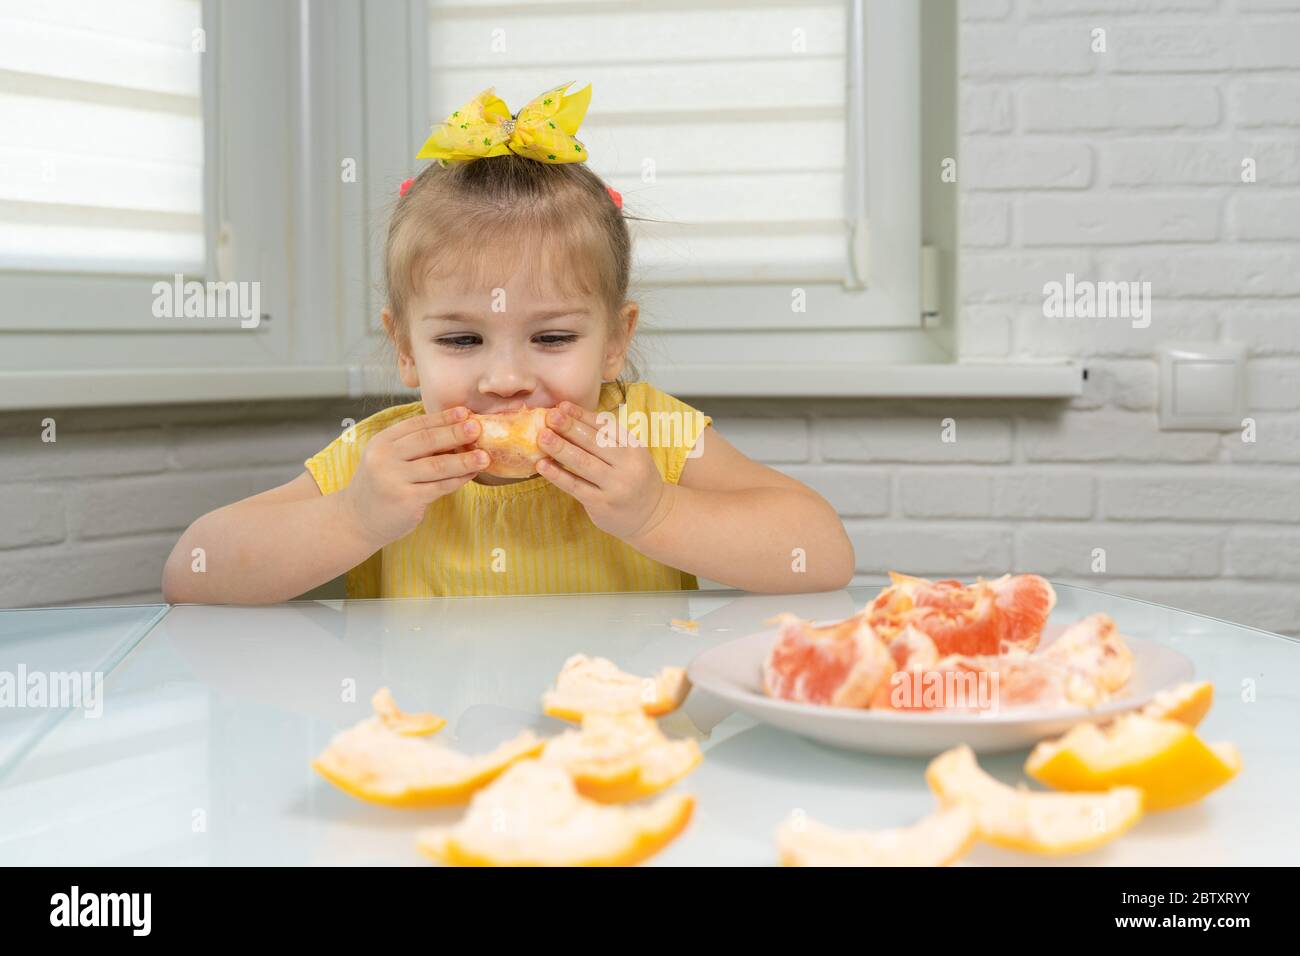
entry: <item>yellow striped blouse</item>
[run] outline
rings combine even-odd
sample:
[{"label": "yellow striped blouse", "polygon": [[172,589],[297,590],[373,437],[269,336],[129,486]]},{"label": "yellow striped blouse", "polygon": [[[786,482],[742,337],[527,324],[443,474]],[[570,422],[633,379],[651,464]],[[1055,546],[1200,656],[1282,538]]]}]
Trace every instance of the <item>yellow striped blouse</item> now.
[{"label": "yellow striped blouse", "polygon": [[[346,574],[347,598],[411,597],[698,589],[697,577],[649,558],[594,525],[580,504],[540,475],[510,484],[486,485],[472,480],[429,506],[422,522],[409,534],[389,544]],[[644,440],[665,482],[677,484],[688,456],[711,417],[643,381],[626,385],[627,425]],[[348,486],[369,437],[402,420],[425,412],[422,401],[384,409],[356,424],[354,435],[342,435],[304,463],[324,495],[335,493]],[[620,414],[621,391],[615,383],[603,384],[598,410]]]}]

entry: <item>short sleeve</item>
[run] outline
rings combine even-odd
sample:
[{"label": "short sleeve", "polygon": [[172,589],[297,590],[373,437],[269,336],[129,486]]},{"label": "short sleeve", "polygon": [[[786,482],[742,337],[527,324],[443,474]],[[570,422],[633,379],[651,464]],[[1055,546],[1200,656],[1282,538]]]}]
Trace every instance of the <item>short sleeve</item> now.
[{"label": "short sleeve", "polygon": [[649,423],[649,439],[650,451],[665,481],[671,484],[678,484],[687,459],[703,454],[701,438],[705,428],[712,423],[712,418],[690,405],[646,383],[636,383],[641,389],[641,403]]},{"label": "short sleeve", "polygon": [[323,495],[333,494],[346,488],[355,472],[360,459],[361,452],[358,429],[353,427],[351,435],[346,431],[313,456],[305,460],[304,464],[315,480]]},{"label": "short sleeve", "polygon": [[311,473],[323,495],[335,493],[347,487],[359,464],[364,447],[372,436],[398,422],[423,412],[422,402],[415,402],[404,405],[391,407],[368,417],[346,429],[322,450],[304,461],[304,466]]}]

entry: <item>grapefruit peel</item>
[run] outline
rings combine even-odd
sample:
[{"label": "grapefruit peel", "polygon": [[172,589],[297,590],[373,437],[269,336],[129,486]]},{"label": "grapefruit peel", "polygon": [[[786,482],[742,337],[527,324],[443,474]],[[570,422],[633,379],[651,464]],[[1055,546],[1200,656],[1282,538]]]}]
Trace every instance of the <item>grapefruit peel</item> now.
[{"label": "grapefruit peel", "polygon": [[417,837],[417,847],[433,860],[455,866],[622,866],[638,864],[666,846],[687,826],[694,808],[694,798],[687,794],[666,794],[647,804],[628,807],[607,805],[583,797],[562,765],[527,759],[511,767],[492,784],[475,795],[462,819],[454,825],[422,829]]}]

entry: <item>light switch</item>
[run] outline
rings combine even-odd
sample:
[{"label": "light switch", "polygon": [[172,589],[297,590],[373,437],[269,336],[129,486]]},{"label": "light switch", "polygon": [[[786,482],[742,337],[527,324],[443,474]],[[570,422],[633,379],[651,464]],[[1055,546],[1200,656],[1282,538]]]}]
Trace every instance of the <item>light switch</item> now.
[{"label": "light switch", "polygon": [[1165,346],[1160,350],[1160,396],[1159,413],[1161,429],[1238,430],[1245,415],[1245,345],[1236,343],[1185,343]]}]

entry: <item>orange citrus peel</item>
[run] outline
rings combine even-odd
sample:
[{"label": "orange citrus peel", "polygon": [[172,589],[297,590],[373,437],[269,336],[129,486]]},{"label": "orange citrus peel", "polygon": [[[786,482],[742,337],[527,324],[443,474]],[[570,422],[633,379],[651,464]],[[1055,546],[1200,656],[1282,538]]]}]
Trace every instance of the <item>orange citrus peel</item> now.
[{"label": "orange citrus peel", "polygon": [[683,667],[664,667],[653,677],[643,678],[624,672],[607,659],[577,654],[567,659],[557,678],[555,687],[547,691],[543,698],[543,709],[547,715],[572,722],[578,723],[586,713],[638,710],[653,717],[672,712],[682,701],[690,689]]},{"label": "orange citrus peel", "polygon": [[1179,721],[1191,728],[1196,728],[1212,706],[1213,700],[1213,684],[1207,681],[1183,683],[1168,690],[1157,693],[1151,702],[1140,712],[1145,716],[1157,719],[1166,719]]},{"label": "orange citrus peel", "polygon": [[1188,725],[1177,720],[1159,719],[1138,714],[1123,715],[1104,728],[1088,723],[1078,724],[1058,740],[1038,744],[1025,764],[1025,772],[1031,777],[1060,791],[1098,791],[1120,786],[1138,787],[1144,794],[1144,808],[1154,811],[1176,808],[1198,801],[1230,780],[1241,770],[1241,756],[1233,745],[1226,743],[1206,745]]},{"label": "orange citrus peel", "polygon": [[581,796],[564,767],[535,759],[519,762],[474,796],[463,818],[457,824],[421,830],[416,847],[436,861],[455,866],[620,866],[637,864],[656,853],[683,831],[693,812],[694,798],[686,794],[667,794],[650,803],[629,807],[605,805]]},{"label": "orange citrus peel", "polygon": [[631,801],[660,792],[691,772],[702,761],[701,750],[694,739],[673,740],[665,736],[652,718],[639,711],[617,713],[587,713],[582,720],[581,730],[569,730],[547,741],[541,757],[542,761],[563,766],[570,774],[581,795],[606,803]]},{"label": "orange citrus peel", "polygon": [[374,694],[371,702],[373,711],[387,727],[397,733],[406,736],[422,736],[435,733],[443,728],[447,722],[444,718],[428,712],[408,713],[399,709],[388,687],[382,687]]},{"label": "orange citrus peel", "polygon": [[927,767],[926,780],[944,807],[967,801],[975,815],[979,838],[994,845],[1036,854],[1057,855],[1083,852],[1106,844],[1132,827],[1143,814],[1143,791],[1133,786],[1119,786],[1102,793],[1050,793],[1010,787],[991,777],[980,768],[970,747],[963,745],[939,755]]},{"label": "orange citrus peel", "polygon": [[468,756],[436,742],[404,735],[390,729],[379,717],[371,717],[336,735],[310,766],[324,777],[347,793],[366,801],[398,807],[432,807],[465,803],[479,788],[485,786],[516,761],[538,754],[545,742],[527,730],[482,756]]},{"label": "orange citrus peel", "polygon": [[974,811],[966,803],[958,802],[937,811],[909,827],[870,831],[836,829],[805,818],[800,814],[793,814],[777,829],[776,840],[780,862],[784,866],[949,866],[966,854],[976,841],[978,833]]}]

